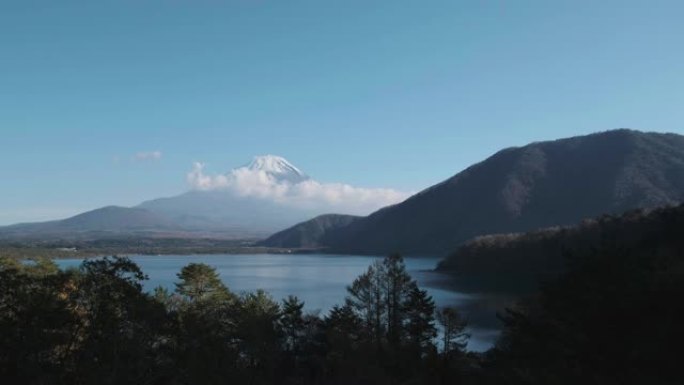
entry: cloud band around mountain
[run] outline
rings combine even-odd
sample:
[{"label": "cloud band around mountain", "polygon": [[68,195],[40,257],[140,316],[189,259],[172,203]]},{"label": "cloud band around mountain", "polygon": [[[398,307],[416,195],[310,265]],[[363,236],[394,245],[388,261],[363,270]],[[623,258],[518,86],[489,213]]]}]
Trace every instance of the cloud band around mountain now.
[{"label": "cloud band around mountain", "polygon": [[203,163],[195,162],[192,169],[187,175],[187,182],[193,189],[202,191],[223,190],[241,196],[256,197],[276,202],[280,204],[310,209],[316,209],[325,212],[335,212],[349,214],[365,215],[378,209],[389,205],[399,203],[407,198],[412,194],[385,188],[370,188],[356,187],[342,183],[323,183],[310,179],[294,183],[277,179],[264,170],[255,170],[244,167],[232,170],[228,173],[211,175],[205,173]]}]

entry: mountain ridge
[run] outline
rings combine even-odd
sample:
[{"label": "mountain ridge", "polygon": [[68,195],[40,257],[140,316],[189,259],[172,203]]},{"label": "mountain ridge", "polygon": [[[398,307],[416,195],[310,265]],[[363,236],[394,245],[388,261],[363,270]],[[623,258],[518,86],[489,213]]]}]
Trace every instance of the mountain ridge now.
[{"label": "mountain ridge", "polygon": [[618,129],[582,136],[533,143],[523,146],[503,149],[449,178],[414,195],[402,203],[384,208],[326,235],[323,246],[335,252],[366,254],[383,254],[393,252],[409,254],[442,254],[453,250],[462,243],[476,236],[495,233],[528,231],[555,225],[568,225],[606,213],[618,213],[634,208],[645,208],[680,203],[684,197],[684,136],[673,134],[649,133],[626,129]]},{"label": "mountain ridge", "polygon": [[323,214],[307,221],[301,222],[293,226],[272,235],[266,239],[258,243],[260,246],[286,248],[319,248],[323,246],[325,237],[329,232],[346,226],[363,217],[358,216],[338,214]]},{"label": "mountain ridge", "polygon": [[[80,235],[84,233],[190,233],[194,236],[258,238],[279,234],[278,238],[267,238],[262,244],[282,244],[289,248],[321,248],[331,252],[358,254],[384,254],[394,252],[418,255],[450,253],[464,242],[476,236],[498,233],[523,232],[556,225],[568,225],[604,214],[618,213],[634,208],[646,208],[679,203],[684,199],[684,136],[668,133],[648,133],[626,129],[618,129],[582,136],[531,143],[525,146],[505,148],[449,178],[410,197],[401,203],[384,207],[363,218],[343,215],[318,217],[316,210],[290,207],[255,196],[244,196],[219,190],[193,190],[177,196],[146,201],[132,208],[105,207],[62,220],[0,227],[0,238]],[[309,178],[280,156],[256,156],[251,163],[236,170],[270,173],[287,178]]]},{"label": "mountain ridge", "polygon": [[118,235],[140,233],[176,232],[183,230],[169,218],[140,208],[132,208],[117,206],[106,206],[76,215],[65,219],[45,222],[31,223],[24,223],[0,227],[0,238],[21,238],[25,239],[77,237],[85,236]]}]

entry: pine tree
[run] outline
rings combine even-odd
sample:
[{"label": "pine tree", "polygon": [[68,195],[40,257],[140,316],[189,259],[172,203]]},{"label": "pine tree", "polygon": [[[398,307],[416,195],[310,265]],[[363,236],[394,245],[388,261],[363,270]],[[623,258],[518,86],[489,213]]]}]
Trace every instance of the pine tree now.
[{"label": "pine tree", "polygon": [[434,317],[435,309],[435,304],[433,299],[425,290],[421,290],[417,285],[412,284],[405,307],[407,320],[406,329],[409,344],[421,352],[424,352],[433,347],[433,339],[437,336]]},{"label": "pine tree", "polygon": [[180,273],[176,276],[181,280],[176,284],[176,292],[187,297],[192,301],[204,300],[211,298],[225,298],[229,296],[229,291],[220,279],[219,275],[214,268],[205,264],[197,263],[191,263],[182,268]]},{"label": "pine tree", "polygon": [[383,277],[384,285],[383,289],[385,300],[387,340],[392,346],[397,347],[402,342],[404,335],[403,325],[406,317],[406,303],[408,299],[411,287],[416,285],[407,272],[403,259],[399,254],[394,254],[387,257],[383,260],[381,273]]},{"label": "pine tree", "polygon": [[299,349],[299,345],[300,335],[304,326],[303,312],[304,302],[300,301],[296,296],[289,295],[286,299],[283,300],[282,309],[280,320],[280,325],[283,330],[285,341],[285,349],[296,354]]},{"label": "pine tree", "polygon": [[370,266],[366,272],[355,279],[351,286],[347,288],[349,295],[346,300],[347,305],[357,313],[364,323],[364,334],[380,348],[384,334],[383,320],[385,315],[385,304],[383,300],[382,289],[382,267],[381,263],[377,262]]}]

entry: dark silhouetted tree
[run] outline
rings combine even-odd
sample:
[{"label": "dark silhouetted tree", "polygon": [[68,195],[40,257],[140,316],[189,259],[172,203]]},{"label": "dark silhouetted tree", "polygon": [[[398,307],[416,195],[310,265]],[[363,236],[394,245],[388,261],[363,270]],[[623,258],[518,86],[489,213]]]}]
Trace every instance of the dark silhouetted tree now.
[{"label": "dark silhouetted tree", "polygon": [[282,305],[282,310],[280,319],[280,323],[284,336],[285,349],[295,354],[298,352],[300,344],[301,334],[303,330],[304,322],[302,310],[305,304],[296,297],[291,295],[284,299]]},{"label": "dark silhouetted tree", "polygon": [[444,355],[448,356],[454,353],[461,353],[467,345],[467,343],[469,336],[465,331],[467,324],[458,311],[458,310],[452,307],[446,307],[441,309],[437,313],[437,319],[442,327],[442,345]]},{"label": "dark silhouetted tree", "polygon": [[418,286],[414,284],[409,292],[408,298],[405,304],[405,310],[407,319],[405,326],[409,344],[417,349],[421,354],[431,350],[434,346],[433,340],[436,336],[435,319],[435,304],[433,299],[425,290],[421,290]]}]

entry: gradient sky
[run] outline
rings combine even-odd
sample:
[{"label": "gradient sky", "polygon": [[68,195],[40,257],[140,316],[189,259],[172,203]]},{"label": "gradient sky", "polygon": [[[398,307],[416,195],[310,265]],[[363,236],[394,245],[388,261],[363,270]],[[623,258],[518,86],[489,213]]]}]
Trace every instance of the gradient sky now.
[{"label": "gradient sky", "polygon": [[684,3],[680,1],[454,1],[426,1],[167,0],[61,1],[1,0],[0,15],[0,224],[62,217],[108,204],[133,205],[147,199],[178,194],[189,188],[184,178],[194,161],[205,162],[210,172],[223,172],[249,162],[255,154],[280,154],[320,181],[415,191],[440,181],[504,147],[622,127],[684,133]]}]

